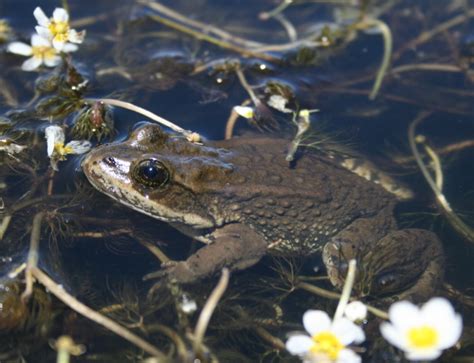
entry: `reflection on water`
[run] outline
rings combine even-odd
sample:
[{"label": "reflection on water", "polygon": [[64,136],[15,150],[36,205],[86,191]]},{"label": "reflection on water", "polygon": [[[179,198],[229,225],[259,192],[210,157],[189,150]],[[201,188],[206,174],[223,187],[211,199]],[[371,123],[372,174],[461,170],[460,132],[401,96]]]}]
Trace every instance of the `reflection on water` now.
[{"label": "reflection on water", "polygon": [[[118,1],[44,1],[40,2],[4,0],[0,4],[0,168],[1,206],[0,362],[49,362],[55,359],[52,340],[67,334],[86,349],[75,361],[128,362],[142,361],[151,351],[128,343],[114,333],[101,328],[71,310],[44,288],[41,274],[30,287],[33,264],[81,302],[121,324],[176,361],[218,361],[223,362],[298,361],[283,349],[289,332],[301,329],[301,316],[307,309],[321,309],[333,314],[348,265],[341,262],[335,267],[339,281],[333,288],[335,278],[318,255],[265,258],[251,268],[233,274],[205,332],[204,346],[195,342],[199,314],[218,281],[218,274],[191,285],[167,285],[166,279],[142,281],[144,276],[158,270],[165,259],[185,260],[202,245],[179,231],[165,223],[127,208],[93,189],[81,171],[82,149],[70,141],[91,141],[93,145],[122,141],[148,117],[99,99],[112,99],[130,103],[150,111],[200,135],[205,140],[261,136],[286,139],[296,161],[311,152],[331,164],[338,163],[371,180],[396,180],[397,188],[410,188],[415,197],[396,206],[398,223],[405,228],[421,228],[434,231],[443,242],[446,270],[443,282],[434,295],[448,297],[463,317],[466,332],[472,323],[472,275],[473,159],[474,2],[466,0],[412,2],[408,0],[273,1]],[[32,12],[39,4],[48,17],[57,6],[68,6],[71,18],[68,29],[57,17],[44,28],[77,44],[78,50],[56,53],[53,44],[42,48],[28,46],[37,22]],[[398,270],[386,271],[380,281],[393,287],[387,294],[365,293],[362,282],[375,280],[367,266],[382,264],[383,257],[360,267],[354,292],[368,304],[383,310],[403,293]],[[364,328],[368,339],[361,353],[365,362],[400,362],[403,356],[380,337],[378,329],[381,314],[369,316]],[[465,333],[460,345],[443,355],[445,362],[472,358],[472,339]],[[301,211],[284,228],[295,237],[302,231]],[[43,64],[31,72],[21,70],[26,59],[41,55]],[[63,127],[64,135],[49,138],[49,155],[45,131],[51,124]],[[248,120],[232,112],[235,105],[247,106]],[[200,171],[200,180],[214,181],[208,165]],[[416,260],[402,273],[415,280]],[[67,29],[87,32],[82,43]],[[49,56],[58,56],[59,66],[47,68]],[[271,185],[271,175],[262,175],[260,184]],[[175,208],[196,202],[190,199],[177,201]],[[425,164],[431,188],[419,168]],[[415,124],[411,149],[408,129]],[[408,297],[418,302],[422,294],[418,291]],[[418,163],[412,152],[413,143],[420,154]],[[376,174],[363,171],[369,162]],[[145,178],[154,178],[154,169],[148,169]],[[191,147],[184,146],[175,153],[189,152]],[[288,155],[288,149],[282,146],[281,159]],[[419,254],[420,267],[428,252]],[[257,179],[257,166],[249,171]]]}]

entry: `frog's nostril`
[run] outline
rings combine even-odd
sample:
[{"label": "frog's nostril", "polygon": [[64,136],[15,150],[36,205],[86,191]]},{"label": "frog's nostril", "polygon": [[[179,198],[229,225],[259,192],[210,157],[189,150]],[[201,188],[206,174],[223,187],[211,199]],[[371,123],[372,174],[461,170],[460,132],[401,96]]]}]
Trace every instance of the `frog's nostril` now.
[{"label": "frog's nostril", "polygon": [[107,157],[103,158],[103,162],[107,165],[111,167],[115,167],[116,166],[116,162],[114,158],[109,156],[110,157]]}]

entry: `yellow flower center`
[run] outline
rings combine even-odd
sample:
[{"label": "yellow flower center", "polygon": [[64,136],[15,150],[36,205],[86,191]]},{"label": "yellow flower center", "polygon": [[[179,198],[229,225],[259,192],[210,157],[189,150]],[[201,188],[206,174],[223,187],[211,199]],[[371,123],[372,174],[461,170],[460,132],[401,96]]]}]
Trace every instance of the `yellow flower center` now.
[{"label": "yellow flower center", "polygon": [[32,55],[37,58],[46,59],[50,59],[56,56],[56,51],[54,48],[47,46],[33,46],[32,49]]},{"label": "yellow flower center", "polygon": [[414,348],[430,348],[436,346],[438,339],[438,335],[437,331],[433,328],[425,325],[426,326],[415,327],[408,330],[408,341],[410,346]]},{"label": "yellow flower center", "polygon": [[53,36],[53,38],[57,40],[58,41],[65,42],[68,40],[69,26],[68,22],[64,22],[62,21],[56,22],[52,19],[48,27],[48,28]]},{"label": "yellow flower center", "polygon": [[74,152],[74,151],[71,146],[65,146],[64,144],[60,143],[55,143],[54,148],[57,154],[61,157],[63,157]]},{"label": "yellow flower center", "polygon": [[339,352],[345,347],[340,341],[332,332],[324,331],[312,337],[314,343],[310,350],[312,354],[318,355],[322,355],[328,357],[332,360],[336,360],[338,358]]}]

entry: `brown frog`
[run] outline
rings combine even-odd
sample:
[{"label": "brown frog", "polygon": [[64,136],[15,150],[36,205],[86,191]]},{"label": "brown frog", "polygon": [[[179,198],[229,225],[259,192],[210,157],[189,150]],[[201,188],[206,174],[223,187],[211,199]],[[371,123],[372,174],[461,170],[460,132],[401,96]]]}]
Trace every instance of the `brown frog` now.
[{"label": "brown frog", "polygon": [[97,147],[83,161],[83,170],[94,187],[121,203],[141,212],[168,223],[184,233],[207,244],[186,260],[165,267],[167,275],[185,284],[210,275],[226,266],[234,270],[246,268],[254,264],[266,253],[289,256],[297,256],[321,253],[331,281],[337,288],[342,286],[348,259],[358,259],[358,274],[356,292],[362,295],[382,295],[400,293],[413,296],[430,294],[443,276],[443,251],[438,238],[429,231],[417,229],[398,230],[393,215],[397,195],[404,191],[382,177],[374,178],[375,173],[361,172],[363,168],[352,159],[339,159],[324,153],[304,152],[294,165],[289,165],[285,158],[288,140],[266,137],[249,137],[207,142],[203,145],[191,143],[181,136],[164,132],[158,125],[147,124],[136,129],[126,141]]}]

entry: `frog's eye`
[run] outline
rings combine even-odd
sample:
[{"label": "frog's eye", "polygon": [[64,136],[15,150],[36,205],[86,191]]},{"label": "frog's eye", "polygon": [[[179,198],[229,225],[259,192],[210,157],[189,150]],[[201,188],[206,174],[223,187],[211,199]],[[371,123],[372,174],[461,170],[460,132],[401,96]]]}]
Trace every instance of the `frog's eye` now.
[{"label": "frog's eye", "polygon": [[153,159],[146,159],[148,160],[143,160],[136,165],[133,170],[132,175],[136,182],[140,183],[148,187],[163,187],[169,180],[169,172],[163,164],[157,160]]},{"label": "frog's eye", "polygon": [[404,276],[397,271],[387,271],[377,275],[374,280],[375,287],[377,294],[383,294],[392,293],[403,289],[408,287],[409,283]]}]

